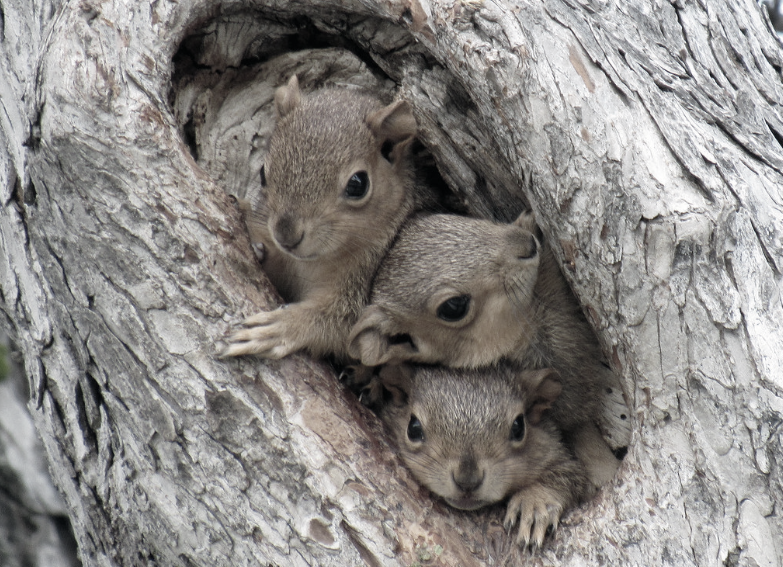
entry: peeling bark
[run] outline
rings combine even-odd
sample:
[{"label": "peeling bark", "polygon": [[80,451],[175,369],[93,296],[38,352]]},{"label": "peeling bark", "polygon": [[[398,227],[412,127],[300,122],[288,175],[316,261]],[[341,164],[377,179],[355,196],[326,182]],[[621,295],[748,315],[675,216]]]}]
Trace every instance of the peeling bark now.
[{"label": "peeling bark", "polygon": [[[550,0],[540,2],[387,0],[199,1],[140,4],[125,0],[29,3],[1,0],[0,118],[0,307],[13,325],[30,386],[30,409],[71,516],[82,559],[87,565],[480,565],[484,564],[779,565],[783,549],[780,445],[783,419],[781,270],[783,266],[783,94],[781,45],[754,1],[620,3]],[[363,85],[409,99],[443,178],[472,214],[509,220],[528,204],[534,208],[618,375],[631,410],[632,442],[617,479],[588,504],[570,513],[542,554],[530,559],[513,547],[501,528],[502,507],[469,514],[449,509],[417,486],[393,454],[375,418],[338,385],[329,367],[298,355],[278,362],[217,360],[215,345],[231,325],[276,301],[256,263],[230,194],[252,197],[261,161],[273,86],[295,68],[314,86],[327,81]]]}]

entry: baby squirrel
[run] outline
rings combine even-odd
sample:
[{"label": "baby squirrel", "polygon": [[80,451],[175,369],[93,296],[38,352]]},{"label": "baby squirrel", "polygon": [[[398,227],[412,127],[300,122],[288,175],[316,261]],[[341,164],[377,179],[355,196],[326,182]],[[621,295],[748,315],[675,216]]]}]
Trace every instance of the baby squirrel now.
[{"label": "baby squirrel", "polygon": [[612,478],[619,464],[594,424],[598,416],[605,374],[600,349],[548,246],[536,235],[537,229],[532,213],[524,213],[512,224],[501,224],[485,220],[449,215],[414,216],[407,222],[377,272],[369,303],[349,335],[349,354],[368,366],[409,361],[443,365],[454,368],[484,368],[506,359],[528,369],[554,368],[562,383],[562,394],[551,416],[586,467],[596,488]]},{"label": "baby squirrel", "polygon": [[344,89],[325,89],[303,97],[296,76],[274,93],[278,122],[271,137],[266,160],[260,174],[265,198],[264,212],[258,218],[248,218],[251,235],[271,281],[289,304],[274,311],[257,313],[244,321],[246,328],[233,334],[223,356],[255,354],[278,359],[303,349],[316,356],[333,355],[338,362],[347,359],[347,337],[368,299],[371,279],[401,225],[417,205],[408,149],[416,134],[416,123],[409,105],[401,100],[386,106],[372,96]]},{"label": "baby squirrel", "polygon": [[379,378],[388,399],[381,409],[381,417],[395,439],[402,458],[419,482],[457,508],[470,510],[501,501],[510,496],[504,522],[508,532],[519,521],[516,544],[541,546],[549,527],[556,528],[562,513],[586,497],[589,485],[583,466],[571,455],[562,442],[557,428],[548,415],[550,407],[556,407],[562,384],[553,370],[520,370],[509,363],[476,370],[410,365],[387,366],[381,369]]}]

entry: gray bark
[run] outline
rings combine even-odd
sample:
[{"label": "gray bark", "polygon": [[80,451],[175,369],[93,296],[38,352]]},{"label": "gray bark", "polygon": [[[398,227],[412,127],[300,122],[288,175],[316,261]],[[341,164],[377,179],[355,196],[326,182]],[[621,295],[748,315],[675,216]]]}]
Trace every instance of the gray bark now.
[{"label": "gray bark", "polygon": [[[0,306],[13,327],[30,386],[30,408],[72,520],[85,565],[479,565],[484,564],[779,565],[783,547],[781,462],[783,309],[779,292],[783,265],[783,87],[781,46],[754,1],[695,2],[459,1],[245,1],[32,3],[2,0],[0,154]],[[502,532],[500,507],[469,514],[451,510],[420,489],[397,460],[375,418],[339,386],[328,367],[299,355],[277,362],[217,360],[215,346],[232,324],[274,302],[228,193],[248,196],[263,156],[271,89],[290,70],[301,70],[312,84],[327,80],[398,91],[414,105],[421,130],[444,178],[473,214],[509,220],[528,204],[534,208],[621,381],[631,411],[632,441],[618,477],[591,502],[572,512],[541,554],[527,560]],[[284,52],[328,46],[305,57]]]},{"label": "gray bark", "polygon": [[71,530],[65,503],[50,478],[43,447],[37,434],[32,417],[27,409],[28,392],[26,379],[10,352],[7,338],[0,329],[0,511],[0,565],[7,567],[75,567],[78,563],[75,541]]}]

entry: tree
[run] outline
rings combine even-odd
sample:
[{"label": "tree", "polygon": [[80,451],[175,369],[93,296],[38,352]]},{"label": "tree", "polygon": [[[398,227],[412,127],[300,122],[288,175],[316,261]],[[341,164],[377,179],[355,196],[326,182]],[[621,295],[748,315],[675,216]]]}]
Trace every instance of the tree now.
[{"label": "tree", "polygon": [[[592,502],[571,513],[548,547],[530,564],[777,565],[783,552],[781,461],[783,308],[779,292],[783,262],[783,91],[781,46],[755,2],[638,2],[387,1],[253,0],[136,3],[125,0],[68,2],[2,0],[0,7],[0,97],[5,111],[0,119],[0,287],[3,311],[22,354],[32,396],[29,405],[57,483],[69,507],[82,559],[88,565],[303,565],[520,564],[523,553],[509,545],[496,508],[469,515],[450,510],[420,489],[396,460],[375,419],[341,388],[325,365],[298,355],[278,362],[217,360],[215,344],[242,316],[275,304],[226,189],[238,192],[251,184],[262,143],[215,111],[214,99],[230,111],[270,93],[278,74],[303,62],[277,57],[303,47],[332,47],[357,54],[370,71],[345,72],[362,80],[393,81],[415,108],[422,134],[445,179],[473,214],[509,219],[528,203],[533,207],[622,382],[632,413],[632,444],[616,480]],[[266,76],[259,70],[274,59],[283,66]],[[245,170],[222,167],[237,158]]]},{"label": "tree", "polygon": [[0,516],[0,563],[5,567],[44,565],[52,567],[75,567],[78,563],[76,544],[71,531],[66,506],[49,475],[43,448],[26,405],[29,398],[26,379],[8,353],[7,338],[0,332],[0,508],[3,512]]}]

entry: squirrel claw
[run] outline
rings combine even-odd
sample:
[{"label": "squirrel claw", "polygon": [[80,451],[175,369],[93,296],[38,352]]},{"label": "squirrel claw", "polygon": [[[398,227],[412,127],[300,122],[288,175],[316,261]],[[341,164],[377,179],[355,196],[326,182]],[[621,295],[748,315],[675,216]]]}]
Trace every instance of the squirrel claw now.
[{"label": "squirrel claw", "polygon": [[246,318],[242,323],[243,327],[256,328],[266,326],[271,326],[280,323],[281,313],[287,306],[283,305],[271,311],[263,311],[256,313],[256,314]]},{"label": "squirrel claw", "polygon": [[350,365],[344,367],[339,377],[340,382],[344,384],[355,392],[357,392],[370,384],[373,379],[374,371],[374,367],[366,366],[358,363]]},{"label": "squirrel claw", "polygon": [[383,394],[383,389],[382,382],[375,373],[376,368],[358,364],[347,366],[343,369],[339,377],[340,382],[358,396],[361,403],[366,406],[371,408],[375,406],[382,400]]},{"label": "squirrel claw", "polygon": [[371,409],[379,407],[383,400],[383,386],[381,380],[374,376],[361,390],[359,393],[359,399],[362,404]]},{"label": "squirrel claw", "polygon": [[249,355],[258,355],[270,359],[277,359],[285,357],[293,351],[283,345],[272,346],[268,346],[258,341],[251,341],[233,342],[226,347],[219,355],[220,359]]},{"label": "squirrel claw", "polygon": [[347,366],[343,368],[338,377],[339,382],[346,385],[350,386],[354,384],[355,368],[354,366]]},{"label": "squirrel claw", "polygon": [[542,547],[546,535],[555,531],[564,507],[556,493],[540,485],[526,488],[514,495],[509,502],[504,522],[506,529],[510,531],[519,517],[519,527],[515,542],[521,547],[525,548],[529,547],[532,551]]},{"label": "squirrel claw", "polygon": [[244,328],[236,331],[228,338],[229,346],[222,352],[222,358],[247,355],[257,355],[270,359],[277,359],[282,358],[302,348],[292,330],[297,325],[291,325],[288,315],[281,315],[282,308],[267,312],[260,312],[246,319],[243,323]]}]

